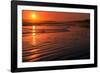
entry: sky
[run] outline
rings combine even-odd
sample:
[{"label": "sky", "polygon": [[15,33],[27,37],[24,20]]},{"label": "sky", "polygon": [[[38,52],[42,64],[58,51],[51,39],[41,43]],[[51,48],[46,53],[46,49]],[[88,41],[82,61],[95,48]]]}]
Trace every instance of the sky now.
[{"label": "sky", "polygon": [[41,11],[27,10],[23,10],[22,13],[22,18],[23,22],[33,22],[46,21],[57,21],[61,22],[66,21],[75,21],[89,19],[90,18],[90,14],[86,13],[82,13],[68,12],[55,12],[45,11]]}]

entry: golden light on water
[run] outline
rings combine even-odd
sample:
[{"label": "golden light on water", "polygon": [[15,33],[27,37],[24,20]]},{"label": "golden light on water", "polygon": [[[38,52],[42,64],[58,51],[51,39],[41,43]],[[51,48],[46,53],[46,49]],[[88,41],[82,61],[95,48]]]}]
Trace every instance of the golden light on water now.
[{"label": "golden light on water", "polygon": [[33,33],[32,34],[33,41],[32,39],[33,43],[31,44],[36,45],[36,26],[33,26],[32,29]]},{"label": "golden light on water", "polygon": [[33,36],[33,40],[31,41],[33,41],[32,45],[36,45],[36,38],[37,37]]},{"label": "golden light on water", "polygon": [[36,26],[33,26],[32,28],[33,32],[32,35],[36,35]]}]

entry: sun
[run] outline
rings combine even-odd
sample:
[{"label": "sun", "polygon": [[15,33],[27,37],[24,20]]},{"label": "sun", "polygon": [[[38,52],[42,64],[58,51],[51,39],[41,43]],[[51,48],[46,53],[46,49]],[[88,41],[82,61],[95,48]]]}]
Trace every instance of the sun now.
[{"label": "sun", "polygon": [[32,19],[37,19],[37,15],[35,14],[33,14],[31,15]]}]

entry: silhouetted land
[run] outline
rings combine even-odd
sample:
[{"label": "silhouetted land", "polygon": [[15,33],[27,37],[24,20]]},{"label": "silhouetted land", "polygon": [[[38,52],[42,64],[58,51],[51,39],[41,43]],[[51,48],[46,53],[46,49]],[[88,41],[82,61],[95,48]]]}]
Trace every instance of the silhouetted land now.
[{"label": "silhouetted land", "polygon": [[76,26],[80,26],[87,27],[91,26],[88,24],[90,24],[90,20],[82,20],[78,21],[68,21],[70,22],[66,21],[62,22],[54,21],[48,21],[34,22],[33,23],[25,22],[24,21],[23,26],[34,26],[32,25],[39,26],[73,26],[71,25]]}]

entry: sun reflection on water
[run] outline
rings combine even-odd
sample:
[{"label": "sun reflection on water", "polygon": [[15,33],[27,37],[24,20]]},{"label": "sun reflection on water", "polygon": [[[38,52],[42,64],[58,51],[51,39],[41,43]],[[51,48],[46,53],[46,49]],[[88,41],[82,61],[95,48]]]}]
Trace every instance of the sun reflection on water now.
[{"label": "sun reflection on water", "polygon": [[32,40],[33,38],[32,42],[34,43],[31,44],[36,45],[36,26],[33,26],[32,29],[33,34],[32,32]]}]

